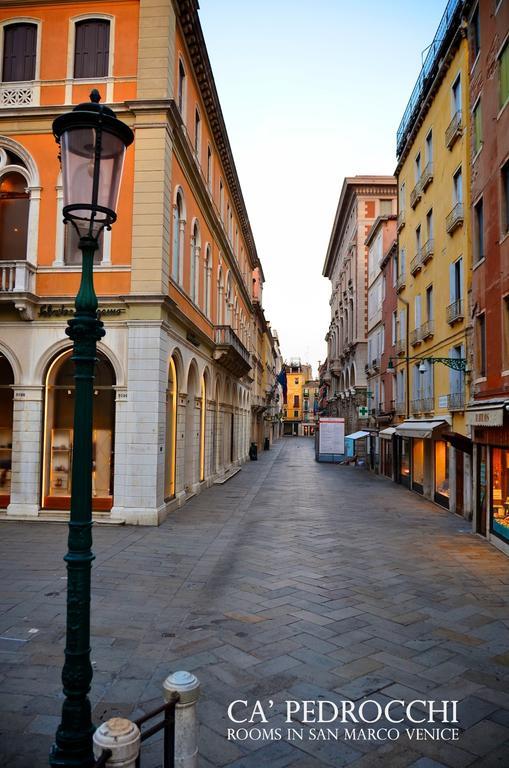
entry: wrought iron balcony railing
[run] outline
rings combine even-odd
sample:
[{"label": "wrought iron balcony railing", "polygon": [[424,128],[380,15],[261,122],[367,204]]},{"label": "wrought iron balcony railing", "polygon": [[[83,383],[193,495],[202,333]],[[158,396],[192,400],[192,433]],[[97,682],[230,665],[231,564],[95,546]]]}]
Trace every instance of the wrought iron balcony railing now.
[{"label": "wrought iron balcony railing", "polygon": [[425,166],[420,179],[422,192],[424,192],[429,185],[433,179],[433,164],[430,160]]},{"label": "wrought iron balcony railing", "polygon": [[420,178],[412,190],[410,194],[410,204],[412,208],[415,208],[417,204],[421,198],[422,195],[421,180]]},{"label": "wrought iron balcony railing", "polygon": [[429,238],[424,244],[422,248],[422,263],[425,264],[433,257],[434,251],[434,242],[433,238]]},{"label": "wrought iron balcony railing", "polygon": [[453,116],[446,130],[445,137],[446,146],[451,149],[455,142],[457,138],[461,135],[463,126],[462,125],[462,114],[461,110],[457,110]]},{"label": "wrought iron balcony railing", "polygon": [[236,376],[242,376],[248,373],[251,368],[250,354],[231,327],[228,325],[215,326],[215,339],[216,349],[214,353],[214,358],[229,371]]},{"label": "wrought iron balcony railing", "polygon": [[423,263],[422,256],[422,250],[423,249],[419,248],[415,256],[410,263],[410,270],[412,275],[415,275],[419,270],[420,272]]},{"label": "wrought iron balcony railing", "polygon": [[447,233],[452,234],[458,227],[463,225],[464,217],[463,203],[457,202],[453,208],[446,218],[446,229]]},{"label": "wrought iron balcony railing", "polygon": [[411,331],[410,336],[410,342],[412,346],[416,346],[420,344],[422,341],[421,331],[421,327],[419,327]]},{"label": "wrought iron balcony railing", "polygon": [[396,290],[398,293],[403,290],[406,286],[406,275],[405,273],[398,275],[396,282]]},{"label": "wrought iron balcony railing", "polygon": [[447,321],[450,325],[464,318],[463,303],[462,299],[457,299],[448,306],[446,311],[447,313]]},{"label": "wrought iron balcony railing", "polygon": [[463,392],[458,392],[456,393],[450,393],[447,397],[448,407],[450,411],[464,411],[465,405],[465,400]]},{"label": "wrought iron balcony railing", "polygon": [[433,320],[429,320],[425,322],[420,326],[421,334],[421,338],[424,340],[434,335],[434,324]]},{"label": "wrought iron balcony railing", "polygon": [[401,210],[398,214],[397,224],[397,228],[398,232],[402,230],[405,225],[405,211]]}]

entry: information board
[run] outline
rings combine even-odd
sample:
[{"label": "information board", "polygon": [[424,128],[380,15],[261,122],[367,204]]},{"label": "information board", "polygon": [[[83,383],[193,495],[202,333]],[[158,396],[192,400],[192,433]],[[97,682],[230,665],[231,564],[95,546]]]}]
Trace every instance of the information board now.
[{"label": "information board", "polygon": [[319,447],[318,452],[321,458],[324,455],[336,456],[343,455],[345,451],[345,443],[344,438],[345,426],[343,418],[324,417],[319,419]]}]

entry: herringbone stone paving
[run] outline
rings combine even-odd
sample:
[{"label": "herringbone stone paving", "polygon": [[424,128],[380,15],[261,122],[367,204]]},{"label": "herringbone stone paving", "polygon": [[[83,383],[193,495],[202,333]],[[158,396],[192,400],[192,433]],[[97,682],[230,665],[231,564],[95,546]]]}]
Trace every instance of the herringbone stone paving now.
[{"label": "herringbone stone paving", "polygon": [[[337,766],[360,768],[464,768],[508,768],[509,760],[509,560],[483,540],[471,534],[465,521],[360,468],[316,464],[309,439],[285,438],[223,486],[213,486],[175,513],[159,528],[95,526],[92,612],[93,704],[96,723],[114,715],[135,717],[161,704],[161,683],[169,672],[187,668],[200,678],[200,765],[239,768]],[[65,525],[6,523],[1,525],[0,701],[1,765],[6,768],[34,768],[45,765],[62,704],[60,676],[64,648],[66,582],[63,560],[67,533]],[[374,738],[345,739],[344,726],[304,724],[301,711],[285,724],[285,701],[368,702],[365,720],[391,700],[459,700],[459,739],[409,738],[404,721],[394,741]],[[233,700],[260,701],[267,712],[267,723],[233,724],[226,711]],[[161,766],[161,741],[156,737],[143,745],[143,767]],[[266,728],[265,738],[227,740],[227,731],[231,728]],[[339,738],[312,738],[312,727],[339,731]],[[370,728],[386,728],[392,725],[383,718]]]}]

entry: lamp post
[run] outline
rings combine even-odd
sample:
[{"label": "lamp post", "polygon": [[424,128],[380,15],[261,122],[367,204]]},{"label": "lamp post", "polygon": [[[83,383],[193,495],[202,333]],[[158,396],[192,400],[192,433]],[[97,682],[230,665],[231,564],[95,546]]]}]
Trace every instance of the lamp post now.
[{"label": "lamp post", "polygon": [[[465,373],[467,369],[466,366],[466,358],[430,357],[424,355],[425,356],[419,356],[400,358],[407,362],[414,360],[418,360],[420,362],[418,370],[421,375],[425,373],[427,369],[425,363],[431,364],[440,363],[454,370],[460,371]],[[395,374],[396,370],[392,358],[390,358],[387,367],[387,372]]]},{"label": "lamp post", "polygon": [[64,222],[77,230],[82,256],[81,284],[75,302],[75,315],[68,322],[67,334],[73,341],[73,359],[75,363],[75,393],[71,501],[67,554],[64,558],[67,564],[67,610],[65,659],[62,674],[64,700],[61,720],[49,758],[50,765],[78,768],[90,768],[94,763],[92,736],[94,731],[88,694],[92,678],[92,667],[90,661],[90,584],[92,553],[92,463],[93,385],[97,341],[105,335],[103,324],[97,317],[98,303],[93,284],[93,261],[100,234],[104,228],[110,229],[116,218],[116,210],[126,148],[134,139],[131,129],[117,118],[112,110],[100,104],[100,93],[94,89],[90,95],[91,102],[78,105],[74,110],[55,119],[52,130],[59,145],[62,170],[64,205],[63,210]]}]

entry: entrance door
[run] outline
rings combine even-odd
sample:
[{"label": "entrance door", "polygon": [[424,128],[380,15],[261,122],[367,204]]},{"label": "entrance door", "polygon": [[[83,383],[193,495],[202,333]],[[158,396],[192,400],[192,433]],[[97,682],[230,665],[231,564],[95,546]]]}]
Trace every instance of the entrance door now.
[{"label": "entrance door", "polygon": [[4,356],[0,354],[0,508],[6,508],[10,500],[12,459],[13,425],[13,391],[12,386],[14,382],[14,378],[12,369],[8,361]]},{"label": "entrance door", "polygon": [[464,455],[462,451],[456,449],[456,469],[455,473],[456,495],[456,503],[455,510],[457,514],[463,516],[464,510]]}]

